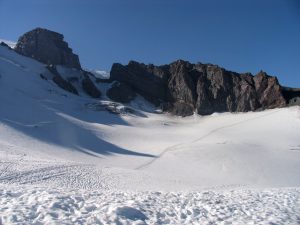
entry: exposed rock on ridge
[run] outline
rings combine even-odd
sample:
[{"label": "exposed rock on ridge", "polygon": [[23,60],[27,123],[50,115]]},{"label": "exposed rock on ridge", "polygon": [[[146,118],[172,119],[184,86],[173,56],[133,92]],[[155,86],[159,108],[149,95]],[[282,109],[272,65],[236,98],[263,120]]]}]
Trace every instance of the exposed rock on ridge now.
[{"label": "exposed rock on ridge", "polygon": [[143,96],[150,101],[157,105],[161,105],[162,109],[173,113],[177,115],[186,116],[190,115],[196,112],[202,115],[206,115],[216,112],[241,112],[252,111],[260,109],[267,109],[286,106],[287,104],[285,97],[276,77],[269,76],[265,73],[261,72],[254,76],[248,73],[240,74],[226,70],[215,65],[207,64],[192,64],[182,60],[178,60],[168,65],[158,66],[142,64],[132,61],[127,65],[113,64],[111,72],[111,81],[118,81],[127,85],[132,88],[135,92]]},{"label": "exposed rock on ridge", "polygon": [[[52,79],[58,86],[74,94],[79,94],[78,90],[82,90],[92,97],[99,98],[102,94],[94,83],[116,81],[108,91],[107,96],[113,100],[118,102],[127,103],[134,99],[137,93],[141,95],[151,102],[163,109],[176,115],[186,116],[191,115],[195,112],[202,115],[206,115],[216,112],[242,112],[281,107],[298,104],[300,105],[300,91],[295,89],[281,87],[276,77],[272,77],[261,71],[255,76],[249,73],[240,74],[226,70],[216,65],[199,63],[194,64],[181,60],[176,61],[168,65],[159,66],[142,64],[131,60],[128,65],[113,64],[111,71],[111,76],[110,80],[97,79],[91,74],[81,69],[79,59],[77,55],[73,54],[72,50],[63,39],[63,35],[46,29],[36,28],[20,37],[14,50],[21,54],[35,59],[48,65],[48,68],[54,76]],[[56,69],[56,65],[61,65],[64,67],[69,67],[67,74],[62,73]],[[75,75],[71,75],[73,70]]]},{"label": "exposed rock on ridge", "polygon": [[99,98],[101,95],[101,93],[92,81],[89,76],[89,73],[88,72],[84,72],[82,81],[81,82],[83,90],[89,95],[94,98]]},{"label": "exposed rock on ridge", "polygon": [[[76,54],[73,54],[72,49],[68,47],[68,43],[63,40],[64,39],[63,35],[46,29],[41,28],[37,28],[33,30],[26,33],[20,37],[14,50],[18,53],[23,55],[37,60],[43,63],[47,64],[47,69],[53,74],[52,80],[61,88],[69,92],[77,95],[79,94],[78,89],[82,89],[85,93],[94,98],[99,98],[101,95],[101,93],[95,85],[93,81],[91,80],[94,76],[88,72],[82,70],[80,65],[79,58]],[[67,73],[69,74],[67,80],[57,69],[58,64],[59,65],[69,69]],[[71,73],[74,77],[69,77]]]},{"label": "exposed rock on ridge", "polygon": [[26,33],[20,37],[15,48],[15,51],[25,56],[33,58],[45,64],[62,65],[73,68],[81,69],[79,58],[76,54],[73,53],[71,48],[69,48],[68,43],[63,40],[64,36],[56,32],[41,28],[37,28],[33,30]]},{"label": "exposed rock on ridge", "polygon": [[296,88],[282,87],[283,91],[283,94],[285,98],[286,99],[289,106],[298,105],[300,105],[300,88]]},{"label": "exposed rock on ridge", "polygon": [[76,89],[71,83],[72,82],[64,80],[60,74],[58,72],[55,66],[51,65],[47,66],[47,69],[54,75],[52,79],[54,83],[55,83],[61,88],[71,93],[78,95],[78,91]]},{"label": "exposed rock on ridge", "polygon": [[125,83],[130,86],[133,90],[142,95],[148,100],[157,104],[158,104],[166,99],[166,89],[164,85],[164,79],[169,74],[165,74],[165,69],[151,65],[147,65],[138,63],[134,61],[130,61],[127,67],[120,64],[115,63],[112,67],[110,77],[111,81],[117,80],[121,83]]},{"label": "exposed rock on ridge", "polygon": [[111,99],[118,102],[124,103],[128,103],[136,97],[136,93],[133,91],[131,87],[124,83],[115,82],[112,86],[107,92],[107,96]]}]

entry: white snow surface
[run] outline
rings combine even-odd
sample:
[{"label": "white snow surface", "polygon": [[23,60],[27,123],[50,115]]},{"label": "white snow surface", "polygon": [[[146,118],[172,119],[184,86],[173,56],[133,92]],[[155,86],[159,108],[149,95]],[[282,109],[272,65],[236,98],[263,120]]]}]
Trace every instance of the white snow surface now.
[{"label": "white snow surface", "polygon": [[[51,79],[41,79],[40,74],[48,74],[43,64],[0,46],[0,224],[251,224],[300,224],[300,107],[282,108],[259,112],[237,113],[216,113],[210,116],[202,116],[196,115],[184,118],[159,113],[140,96],[128,106],[114,103],[107,99],[99,100],[90,98],[80,91],[80,97],[69,93],[56,86]],[[108,88],[109,84],[97,84],[102,93]],[[110,113],[106,108],[112,108],[121,114]],[[68,73],[67,69],[60,68],[61,72]]]},{"label": "white snow surface", "polygon": [[90,70],[91,73],[94,74],[95,77],[103,79],[109,79],[110,77],[110,73],[106,71],[102,70]]},{"label": "white snow surface", "polygon": [[244,224],[299,224],[300,220],[300,203],[299,199],[300,193],[300,189],[291,188],[287,189],[247,190],[240,189],[236,190],[185,192],[133,192],[111,191],[85,190],[69,190],[67,193],[64,189],[54,188],[35,188],[24,186],[21,188],[9,186],[4,188],[0,190],[1,200],[0,198],[1,207],[0,211],[3,224],[8,224],[12,223],[21,224],[134,224],[201,224],[205,225],[212,224],[233,224],[237,225]]}]

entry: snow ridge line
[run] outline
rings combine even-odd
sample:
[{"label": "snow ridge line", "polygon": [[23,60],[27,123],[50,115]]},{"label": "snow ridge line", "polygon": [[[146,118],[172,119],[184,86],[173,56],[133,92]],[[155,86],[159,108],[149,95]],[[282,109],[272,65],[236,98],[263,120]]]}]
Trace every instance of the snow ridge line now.
[{"label": "snow ridge line", "polygon": [[149,166],[162,157],[167,153],[171,151],[174,151],[178,149],[178,147],[180,147],[188,144],[192,144],[202,140],[219,131],[225,129],[233,127],[247,122],[261,118],[266,117],[272,114],[278,113],[281,109],[274,111],[263,115],[248,119],[231,124],[217,128],[214,129],[199,138],[196,139],[189,142],[180,143],[175,145],[173,145],[164,149],[160,154],[149,161],[135,168],[135,170],[139,170],[145,168]]}]

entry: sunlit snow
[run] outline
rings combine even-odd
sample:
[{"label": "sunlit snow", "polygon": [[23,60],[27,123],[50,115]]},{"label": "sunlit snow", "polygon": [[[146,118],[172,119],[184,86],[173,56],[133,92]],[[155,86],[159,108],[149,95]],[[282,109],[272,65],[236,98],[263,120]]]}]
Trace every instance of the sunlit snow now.
[{"label": "sunlit snow", "polygon": [[[300,222],[300,107],[285,108],[245,113],[222,113],[204,117],[197,115],[184,118],[158,113],[155,108],[140,96],[129,105],[116,104],[105,98],[101,100],[92,99],[80,92],[80,96],[76,96],[61,89],[50,80],[41,79],[40,74],[47,73],[44,65],[0,46],[0,224],[24,223],[29,224],[93,224],[296,224]],[[104,94],[109,84],[95,83]],[[115,107],[120,114],[108,112],[109,107]]]}]

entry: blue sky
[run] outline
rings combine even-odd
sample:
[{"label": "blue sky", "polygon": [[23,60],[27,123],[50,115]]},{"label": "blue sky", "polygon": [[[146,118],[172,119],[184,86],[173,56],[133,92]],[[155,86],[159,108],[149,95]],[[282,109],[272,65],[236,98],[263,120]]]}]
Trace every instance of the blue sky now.
[{"label": "blue sky", "polygon": [[261,69],[272,75],[277,76],[282,84],[295,87],[300,87],[300,0],[170,0],[29,0],[0,0],[0,38],[12,40],[17,40],[20,35],[36,27],[42,27],[63,33],[75,53],[79,54],[81,63],[84,68],[110,70],[112,63],[117,62],[127,64],[131,59],[146,63],[163,64],[169,63],[177,59],[183,59],[193,62],[214,63],[233,71],[257,73]]}]

